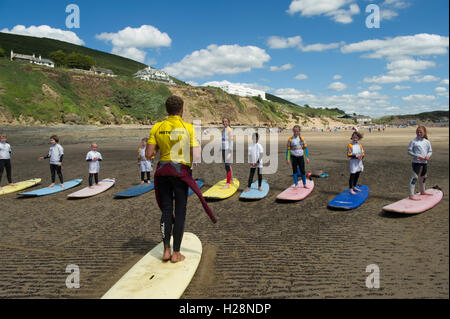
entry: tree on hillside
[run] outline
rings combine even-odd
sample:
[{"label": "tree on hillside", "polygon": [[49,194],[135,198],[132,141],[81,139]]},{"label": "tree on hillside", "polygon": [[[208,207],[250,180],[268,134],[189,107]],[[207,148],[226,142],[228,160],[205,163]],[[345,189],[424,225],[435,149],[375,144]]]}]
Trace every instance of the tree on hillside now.
[{"label": "tree on hillside", "polygon": [[60,50],[52,52],[51,51],[50,56],[51,60],[54,62],[57,67],[63,66],[65,64],[65,60],[67,56],[65,52],[63,50]]},{"label": "tree on hillside", "polygon": [[4,49],[0,47],[0,57],[5,57],[6,55],[6,53]]},{"label": "tree on hillside", "polygon": [[74,52],[68,55],[67,55],[65,59],[64,64],[70,68],[74,68],[81,69],[89,70],[94,64],[95,63],[93,59],[89,56]]}]

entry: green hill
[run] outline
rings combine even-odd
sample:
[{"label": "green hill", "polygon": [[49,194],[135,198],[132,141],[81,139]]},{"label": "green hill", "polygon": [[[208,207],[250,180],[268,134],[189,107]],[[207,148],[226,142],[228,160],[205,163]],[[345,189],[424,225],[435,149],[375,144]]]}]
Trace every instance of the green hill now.
[{"label": "green hill", "polygon": [[44,58],[49,58],[50,53],[58,50],[62,50],[68,54],[73,52],[78,53],[92,57],[95,62],[95,66],[110,69],[117,75],[134,75],[137,71],[146,67],[146,65],[126,58],[76,45],[69,43],[47,38],[41,38],[3,33],[0,32],[0,48],[3,48],[8,58],[11,50],[17,53],[31,55],[33,54],[40,55]]},{"label": "green hill", "polygon": [[401,115],[385,116],[375,120],[375,123],[380,124],[404,124],[410,121],[414,121],[422,123],[426,123],[438,121],[449,121],[449,111],[433,111],[431,112],[425,112],[417,114]]}]

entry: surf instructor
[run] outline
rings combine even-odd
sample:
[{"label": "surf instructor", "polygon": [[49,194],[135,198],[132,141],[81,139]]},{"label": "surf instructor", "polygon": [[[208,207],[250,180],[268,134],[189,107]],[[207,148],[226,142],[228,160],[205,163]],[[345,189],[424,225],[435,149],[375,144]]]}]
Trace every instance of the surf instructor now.
[{"label": "surf instructor", "polygon": [[[214,224],[216,219],[203,197],[195,181],[192,177],[192,165],[198,166],[201,156],[201,149],[192,124],[187,123],[182,120],[184,102],[179,96],[170,96],[166,102],[166,109],[169,117],[164,121],[155,124],[151,130],[146,149],[146,158],[151,159],[159,150],[160,158],[154,177],[156,199],[162,212],[161,223],[160,222],[164,246],[163,261],[169,261],[173,263],[182,262],[186,258],[180,252],[181,244],[184,232],[188,194],[189,187],[194,191],[201,201],[204,208]],[[170,239],[173,234],[173,254],[171,255]]]}]

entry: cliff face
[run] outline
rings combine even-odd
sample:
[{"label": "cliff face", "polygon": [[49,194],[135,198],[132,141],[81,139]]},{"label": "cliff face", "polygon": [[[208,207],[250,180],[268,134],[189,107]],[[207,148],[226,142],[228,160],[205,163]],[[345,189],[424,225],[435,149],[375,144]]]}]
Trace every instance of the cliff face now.
[{"label": "cliff face", "polygon": [[343,125],[328,117],[310,117],[302,113],[300,108],[275,102],[265,101],[258,98],[244,98],[228,94],[217,88],[209,87],[171,86],[139,80],[126,76],[114,78],[86,74],[65,69],[54,69],[0,59],[0,123],[23,125],[84,124],[105,125],[138,124],[147,125],[163,119],[165,115],[165,100],[172,94],[178,95],[185,100],[184,118],[188,121],[201,120],[204,125],[220,125],[224,116],[228,117],[234,125],[282,127],[298,124],[317,127]]}]

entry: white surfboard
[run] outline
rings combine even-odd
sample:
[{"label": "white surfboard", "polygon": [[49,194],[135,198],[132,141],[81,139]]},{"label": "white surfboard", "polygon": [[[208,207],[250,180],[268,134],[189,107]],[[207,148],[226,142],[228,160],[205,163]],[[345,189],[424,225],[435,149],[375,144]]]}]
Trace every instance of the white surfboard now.
[{"label": "white surfboard", "polygon": [[[184,261],[176,263],[164,262],[162,260],[164,249],[163,243],[159,244],[146,255],[127,272],[101,299],[179,299],[187,288],[195,273],[200,261],[202,253],[202,245],[198,237],[191,233],[184,233],[183,239],[180,252],[187,258]],[[173,248],[173,237],[170,244]]]}]

